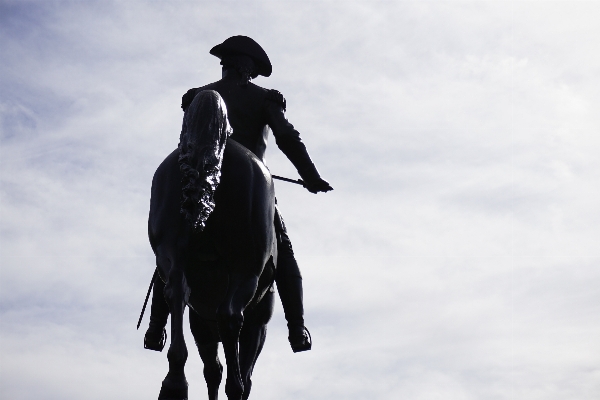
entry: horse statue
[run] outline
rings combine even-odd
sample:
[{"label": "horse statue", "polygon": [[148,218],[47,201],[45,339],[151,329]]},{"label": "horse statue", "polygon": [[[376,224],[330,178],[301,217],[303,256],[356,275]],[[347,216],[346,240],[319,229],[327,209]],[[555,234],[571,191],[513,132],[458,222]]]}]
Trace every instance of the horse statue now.
[{"label": "horse statue", "polygon": [[202,360],[210,400],[217,400],[223,369],[218,357],[218,342],[222,341],[227,367],[225,392],[229,400],[248,399],[251,387],[251,375],[266,338],[266,326],[273,313],[273,284],[277,257],[274,224],[275,201],[272,177],[265,165],[250,151],[227,137],[233,133],[227,118],[226,105],[216,91],[203,91],[197,94],[185,114],[179,146],[161,164],[156,171],[152,183],[149,219],[149,239],[156,258],[158,275],[165,284],[164,295],[171,314],[171,342],[167,355],[169,370],[162,384],[158,400],[187,400],[188,384],[183,371],[188,354],[182,328],[185,305],[189,306],[190,327]]}]

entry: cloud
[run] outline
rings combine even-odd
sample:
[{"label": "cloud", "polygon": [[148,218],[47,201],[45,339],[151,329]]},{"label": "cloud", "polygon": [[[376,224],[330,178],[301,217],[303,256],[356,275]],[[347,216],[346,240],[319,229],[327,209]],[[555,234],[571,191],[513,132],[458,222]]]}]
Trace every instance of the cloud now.
[{"label": "cloud", "polygon": [[[2,397],[14,399],[45,398],[144,398],[156,395],[167,368],[165,355],[142,350],[142,333],[133,329],[155,264],[146,236],[150,181],[157,166],[177,144],[181,122],[180,97],[187,89],[219,79],[219,61],[206,52],[231,34],[249,34],[266,49],[274,65],[273,76],[255,83],[282,91],[288,102],[287,118],[299,129],[317,167],[336,190],[316,197],[297,186],[276,182],[278,200],[304,276],[306,320],[316,342],[313,351],[295,356],[290,350],[280,304],[269,327],[269,338],[255,370],[252,398],[495,398],[595,399],[597,385],[598,277],[598,129],[598,5],[594,3],[412,2],[157,2],[47,2],[3,2],[0,11],[0,83],[1,153],[0,292]],[[192,397],[205,395],[200,360],[191,350],[187,368]],[[266,160],[273,173],[295,177],[296,171],[271,141]]]}]

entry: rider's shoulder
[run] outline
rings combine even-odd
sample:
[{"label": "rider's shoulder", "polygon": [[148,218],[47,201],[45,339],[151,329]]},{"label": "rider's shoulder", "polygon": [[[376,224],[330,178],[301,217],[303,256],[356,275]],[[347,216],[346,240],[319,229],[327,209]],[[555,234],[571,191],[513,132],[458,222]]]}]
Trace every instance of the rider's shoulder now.
[{"label": "rider's shoulder", "polygon": [[190,105],[194,98],[196,94],[204,90],[216,90],[217,86],[217,82],[214,82],[207,85],[201,87],[193,88],[189,89],[182,97],[182,103],[181,108],[185,111],[189,105]]},{"label": "rider's shoulder", "polygon": [[213,90],[218,87],[218,85],[219,81],[211,83],[198,88],[196,88],[196,92],[199,92],[205,90]]},{"label": "rider's shoulder", "polygon": [[255,84],[250,82],[247,86],[251,91],[258,94],[265,100],[266,104],[274,103],[282,107],[285,112],[286,105],[286,101],[283,95],[277,90],[264,88]]},{"label": "rider's shoulder", "polygon": [[266,101],[274,103],[280,106],[283,110],[284,112],[286,109],[286,100],[282,94],[282,93],[275,89],[267,89],[260,87],[259,87],[263,92]]}]

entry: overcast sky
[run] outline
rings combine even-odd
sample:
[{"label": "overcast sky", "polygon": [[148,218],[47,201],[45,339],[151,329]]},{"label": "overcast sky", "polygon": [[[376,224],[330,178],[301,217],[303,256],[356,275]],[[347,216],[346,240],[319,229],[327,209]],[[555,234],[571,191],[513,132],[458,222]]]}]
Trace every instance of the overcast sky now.
[{"label": "overcast sky", "polygon": [[[134,329],[155,264],[146,234],[151,178],[158,164],[177,146],[182,116],[179,99],[186,90],[220,79],[220,62],[207,51],[231,35],[249,35],[264,47],[274,65],[272,77],[255,79],[257,85],[280,90],[287,99],[289,120],[298,128],[320,173],[336,190],[315,196],[296,185],[276,182],[277,196],[304,276],[306,321],[314,339],[313,351],[293,355],[287,341],[287,331],[279,303],[254,374],[253,399],[373,399],[390,400],[599,399],[600,395],[600,37],[600,3],[596,2],[162,1],[0,1],[1,230],[0,235],[0,396],[4,399],[155,399],[168,367],[165,354],[142,349],[147,315],[139,332]],[[206,399],[201,362],[188,329],[190,399]],[[297,178],[296,172],[271,139],[266,162],[273,173]]]}]

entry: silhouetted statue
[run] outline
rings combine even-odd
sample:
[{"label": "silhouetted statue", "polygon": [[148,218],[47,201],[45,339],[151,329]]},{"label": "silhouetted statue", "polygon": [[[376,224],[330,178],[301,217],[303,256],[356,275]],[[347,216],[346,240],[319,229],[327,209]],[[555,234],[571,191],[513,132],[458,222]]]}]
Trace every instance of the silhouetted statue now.
[{"label": "silhouetted statue", "polygon": [[217,354],[218,342],[222,340],[227,364],[226,392],[229,399],[247,399],[250,391],[252,370],[264,343],[267,323],[273,312],[273,280],[276,280],[288,325],[290,343],[294,352],[309,350],[312,345],[309,332],[304,326],[302,298],[302,279],[283,220],[276,208],[271,176],[263,162],[269,126],[273,132],[278,146],[296,167],[307,189],[314,193],[332,190],[331,186],[321,178],[297,132],[284,116],[286,101],[278,91],[264,89],[249,82],[254,76],[271,74],[271,64],[264,50],[249,37],[235,36],[212,48],[211,53],[221,59],[223,78],[219,81],[197,89],[191,89],[183,96],[182,107],[185,112],[179,147],[160,165],[153,179],[149,226],[150,242],[156,255],[158,276],[155,282],[149,327],[145,337],[145,348],[161,351],[165,345],[167,314],[171,313],[171,344],[168,352],[169,372],[163,383],[159,399],[187,399],[187,384],[183,370],[187,355],[182,329],[183,310],[186,304],[190,306],[190,325],[203,362],[210,400],[216,399],[222,371]]}]

